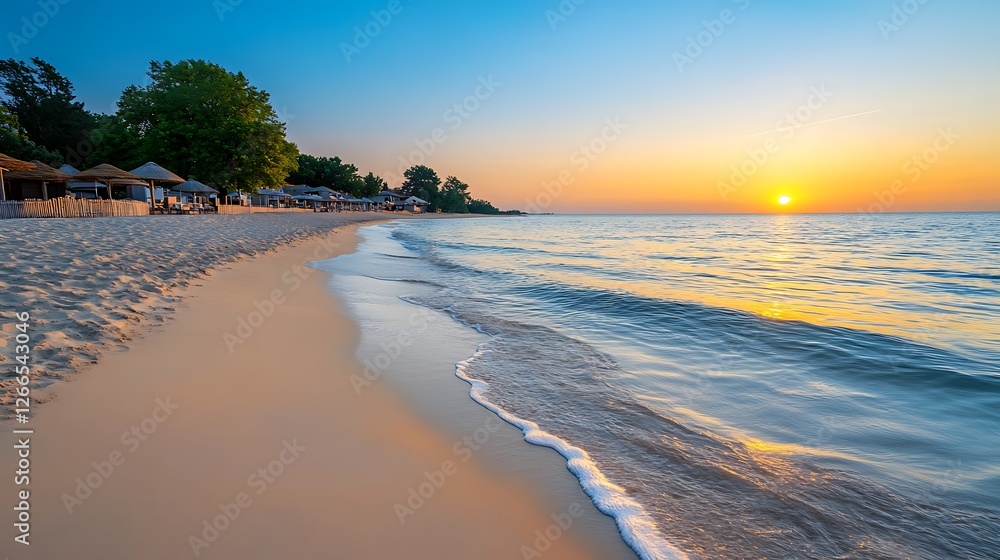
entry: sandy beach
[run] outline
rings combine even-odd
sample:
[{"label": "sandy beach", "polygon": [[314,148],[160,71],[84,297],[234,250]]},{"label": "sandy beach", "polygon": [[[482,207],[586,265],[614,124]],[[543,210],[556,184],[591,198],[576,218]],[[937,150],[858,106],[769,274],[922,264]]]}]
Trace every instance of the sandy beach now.
[{"label": "sandy beach", "polygon": [[[30,547],[4,539],[3,554],[12,558],[535,558],[599,558],[632,556],[616,535],[613,522],[597,511],[578,488],[561,502],[537,493],[527,478],[486,466],[479,458],[466,462],[454,458],[464,445],[419,416],[389,384],[374,384],[359,399],[348,380],[362,373],[354,358],[359,333],[324,287],[326,275],[304,265],[351,250],[356,242],[353,226],[344,226],[331,234],[292,242],[279,250],[227,265],[179,294],[172,319],[121,349],[108,353],[84,373],[49,388],[51,402],[32,410],[30,444]],[[520,442],[542,456],[538,468],[572,488],[576,483],[556,454]],[[480,418],[468,425],[468,438],[504,430],[508,439],[518,431],[479,408]],[[3,471],[15,472],[17,437],[8,428],[0,438]],[[15,488],[7,481],[4,496],[13,502]],[[596,535],[583,527],[600,526]],[[454,379],[456,391],[468,389]]]},{"label": "sandy beach", "polygon": [[[129,3],[12,0],[4,3],[10,51],[0,57],[0,512],[0,560],[312,560],[515,560],[1000,559],[1000,166],[996,154],[1000,2],[583,2],[268,2]],[[124,43],[106,32],[144,36],[162,28],[170,36]]]}]

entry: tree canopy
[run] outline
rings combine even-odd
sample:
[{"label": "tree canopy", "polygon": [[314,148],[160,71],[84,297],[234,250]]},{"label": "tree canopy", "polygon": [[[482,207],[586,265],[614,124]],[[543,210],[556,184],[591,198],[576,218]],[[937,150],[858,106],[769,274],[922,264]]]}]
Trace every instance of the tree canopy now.
[{"label": "tree canopy", "polygon": [[0,104],[0,152],[15,158],[25,160],[38,160],[48,164],[57,166],[61,164],[62,158],[59,153],[37,145],[28,138],[26,133],[21,126],[16,116],[10,113],[4,106]]},{"label": "tree canopy", "polygon": [[508,214],[520,214],[520,212],[515,210],[503,212],[495,207],[488,201],[480,199],[474,199],[469,202],[468,209],[469,212],[477,214],[499,214],[503,213]]},{"label": "tree canopy", "polygon": [[430,203],[429,211],[435,211],[441,183],[440,179],[434,170],[424,165],[416,165],[411,167],[404,172],[405,181],[400,188],[400,192],[408,196],[416,196]]},{"label": "tree canopy", "polygon": [[24,139],[49,152],[57,152],[65,156],[76,151],[79,146],[89,144],[89,133],[95,125],[95,117],[85,109],[83,103],[76,101],[73,85],[50,64],[39,58],[31,58],[31,64],[11,58],[0,61],[0,89],[3,93],[2,105],[16,118]]},{"label": "tree canopy", "polygon": [[469,192],[469,185],[461,181],[453,176],[449,176],[445,181],[438,198],[437,202],[437,206],[442,212],[455,213],[469,213],[468,205],[471,200],[471,196]]},{"label": "tree canopy", "polygon": [[289,174],[287,179],[290,184],[303,184],[311,186],[325,186],[332,189],[352,193],[361,192],[364,183],[358,173],[358,168],[352,164],[344,163],[340,157],[318,157],[301,153],[298,157],[298,169]]},{"label": "tree canopy", "polygon": [[442,185],[437,173],[431,168],[421,165],[415,165],[404,172],[405,181],[399,191],[403,194],[409,196],[416,196],[429,202],[428,211],[437,211],[454,213],[502,214],[501,213],[519,214],[519,211],[502,212],[487,201],[472,198],[469,185],[454,176],[448,176]]},{"label": "tree canopy", "polygon": [[[0,62],[0,152],[25,160],[36,159],[56,166],[63,162],[82,168],[106,162],[127,170],[152,160],[186,178],[198,180],[224,191],[253,192],[261,188],[278,188],[286,182],[327,187],[361,198],[372,197],[389,188],[387,181],[373,173],[361,177],[358,167],[337,157],[320,157],[299,153],[297,146],[286,139],[286,129],[270,102],[269,94],[252,86],[242,73],[233,73],[216,64],[202,60],[150,62],[148,86],[128,86],[121,95],[115,114],[91,114],[75,96],[73,84],[43,59],[33,57],[29,63],[11,58]],[[418,164],[405,171],[399,193],[427,200],[429,210],[456,213],[501,213],[488,202],[472,198],[468,184],[451,175],[443,183],[433,168]]]},{"label": "tree canopy", "polygon": [[289,173],[297,168],[298,147],[286,140],[285,127],[270,104],[269,94],[252,86],[242,73],[232,73],[213,63],[201,60],[186,60],[179,62],[151,62],[148,74],[152,82],[145,87],[129,86],[122,94],[117,115],[102,120],[100,128],[101,143],[88,161],[108,160],[113,153],[131,163],[154,160],[183,177],[196,179],[226,191],[235,190],[254,192],[260,188],[280,188]]},{"label": "tree canopy", "polygon": [[383,191],[388,189],[389,187],[387,182],[379,176],[375,175],[370,171],[363,179],[364,189],[362,196],[367,197],[372,197],[377,195]]}]

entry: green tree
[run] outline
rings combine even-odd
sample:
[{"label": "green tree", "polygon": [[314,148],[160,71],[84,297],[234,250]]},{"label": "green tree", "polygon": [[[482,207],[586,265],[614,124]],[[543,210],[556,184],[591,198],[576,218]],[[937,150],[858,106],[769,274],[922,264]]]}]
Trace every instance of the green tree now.
[{"label": "green tree", "polygon": [[377,195],[381,192],[388,189],[388,183],[379,176],[375,175],[370,171],[363,179],[364,187],[361,197],[372,197]]},{"label": "green tree", "polygon": [[306,154],[300,154],[297,159],[297,169],[293,170],[287,178],[287,182],[293,184],[303,184],[311,186],[320,186],[322,183],[319,177],[322,173],[322,165],[319,158]]},{"label": "green tree", "polygon": [[59,153],[37,145],[28,138],[26,133],[21,126],[16,116],[10,113],[4,106],[0,104],[0,152],[15,158],[28,161],[33,160],[38,160],[44,163],[57,166],[61,164],[62,158]]},{"label": "green tree", "polygon": [[343,162],[340,157],[318,157],[306,154],[301,154],[298,159],[298,169],[288,175],[288,182],[295,184],[303,184],[311,186],[325,186],[335,190],[346,192],[356,197],[364,196],[365,188],[364,180],[360,177],[358,169],[355,165]]},{"label": "green tree", "polygon": [[444,212],[453,213],[469,213],[468,205],[471,200],[471,196],[469,193],[469,185],[452,176],[448,176],[440,192],[437,206]]},{"label": "green tree", "polygon": [[118,132],[125,147],[131,147],[137,135],[139,147],[135,152],[139,160],[153,160],[184,177],[196,179],[226,191],[254,192],[260,188],[279,188],[289,173],[297,168],[298,147],[286,140],[285,127],[270,104],[269,94],[252,86],[242,73],[231,73],[220,66],[203,60],[185,60],[178,62],[151,62],[148,74],[152,81],[147,87],[128,86],[120,98],[118,116],[122,122],[109,124],[110,142]]},{"label": "green tree", "polygon": [[404,173],[405,180],[400,189],[402,193],[408,196],[416,196],[430,203],[428,211],[436,211],[439,194],[440,179],[434,170],[426,166],[418,165],[407,169]]},{"label": "green tree", "polygon": [[3,106],[16,117],[27,137],[33,143],[50,151],[55,151],[67,156],[76,151],[79,146],[89,146],[89,134],[95,125],[95,117],[84,108],[84,103],[76,101],[73,84],[51,65],[38,57],[31,58],[31,64],[11,58],[0,61],[0,89],[3,93]]},{"label": "green tree", "polygon": [[85,158],[83,167],[88,168],[101,163],[110,162],[119,167],[126,170],[135,168],[148,161],[144,148],[143,137],[134,127],[130,127],[120,113],[112,115],[97,115],[97,125],[91,136],[93,144],[93,151]]},{"label": "green tree", "polygon": [[499,214],[502,212],[487,201],[480,199],[472,199],[468,205],[468,211],[477,214]]}]

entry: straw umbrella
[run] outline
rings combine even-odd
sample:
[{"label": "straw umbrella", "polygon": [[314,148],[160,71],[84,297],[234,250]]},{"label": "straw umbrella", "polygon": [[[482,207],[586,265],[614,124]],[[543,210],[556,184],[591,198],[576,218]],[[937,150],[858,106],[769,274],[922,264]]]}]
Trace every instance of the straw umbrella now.
[{"label": "straw umbrella", "polygon": [[1,153],[0,154],[0,201],[6,200],[5,195],[5,190],[3,186],[3,171],[27,171],[35,168],[34,164],[13,158]]},{"label": "straw umbrella", "polygon": [[112,186],[117,181],[141,181],[139,177],[109,164],[101,164],[81,172],[72,178],[76,181],[92,181],[105,183],[108,189],[109,199],[112,199]]},{"label": "straw umbrella", "polygon": [[131,173],[149,182],[150,196],[150,201],[151,207],[155,206],[155,183],[168,184],[174,184],[185,183],[184,179],[170,171],[160,166],[154,162],[147,162],[147,163],[131,171]]},{"label": "straw umbrella", "polygon": [[199,194],[205,194],[218,193],[219,191],[196,180],[189,180],[172,187],[171,190],[182,193]]},{"label": "straw umbrella", "polygon": [[37,160],[33,160],[34,169],[25,171],[12,171],[7,174],[7,179],[38,181],[42,183],[42,196],[43,200],[49,200],[47,186],[48,182],[67,182],[71,180],[72,176],[51,167]]}]

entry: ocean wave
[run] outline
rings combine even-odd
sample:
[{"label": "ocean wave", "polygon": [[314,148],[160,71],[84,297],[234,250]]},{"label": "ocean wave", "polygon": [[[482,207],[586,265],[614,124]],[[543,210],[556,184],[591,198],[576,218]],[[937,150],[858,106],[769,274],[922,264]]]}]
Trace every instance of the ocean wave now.
[{"label": "ocean wave", "polygon": [[[599,508],[617,519],[622,536],[637,550],[647,542],[657,542],[644,554],[682,554],[702,558],[821,557],[949,557],[988,558],[1000,536],[1000,493],[988,482],[996,479],[996,435],[1000,435],[1000,381],[988,335],[996,329],[954,311],[960,306],[993,313],[989,280],[957,265],[955,277],[977,289],[958,290],[948,302],[919,292],[941,292],[942,274],[887,277],[876,265],[879,255],[899,254],[883,247],[865,246],[873,232],[860,233],[854,222],[830,233],[830,218],[817,218],[795,232],[784,219],[754,239],[744,226],[773,218],[664,217],[618,222],[610,237],[600,237],[606,220],[550,219],[527,233],[516,259],[502,259],[485,245],[522,243],[494,224],[405,224],[392,234],[427,265],[415,277],[432,279],[447,288],[403,300],[437,309],[492,338],[456,367],[456,375],[470,383],[472,398],[523,431],[526,440],[557,449]],[[815,322],[769,318],[746,310],[714,305],[720,298],[692,299],[716,286],[772,284],[785,282],[786,296],[821,299],[813,314],[846,310],[847,321]],[[969,321],[969,342],[935,338],[924,316]],[[655,243],[666,239],[692,247],[675,258],[643,258],[631,240]],[[600,270],[557,255],[563,243],[571,254],[584,250],[624,255]],[[917,257],[939,261],[903,270],[932,270],[947,260],[936,243],[937,231]],[[866,308],[852,294],[870,295],[888,282],[902,291]],[[720,239],[767,245],[732,254],[714,248]],[[677,220],[696,224],[702,235],[664,235]],[[648,282],[658,276],[663,292],[634,290],[630,283]],[[661,275],[653,261],[680,262],[682,267]],[[551,239],[543,255],[533,249],[534,239]],[[860,250],[844,252],[842,243],[860,244]],[[636,527],[619,519],[638,519]]]},{"label": "ocean wave", "polygon": [[490,385],[467,374],[468,367],[478,358],[489,352],[484,342],[470,358],[456,364],[456,376],[470,384],[470,395],[472,399],[492,412],[505,421],[521,430],[527,442],[555,450],[567,460],[567,469],[578,478],[582,487],[600,511],[614,518],[625,541],[643,560],[685,560],[688,556],[663,538],[656,523],[639,503],[627,495],[624,488],[613,483],[604,475],[586,451],[549,432],[544,431],[536,423],[519,417],[492,402],[488,396]]}]

